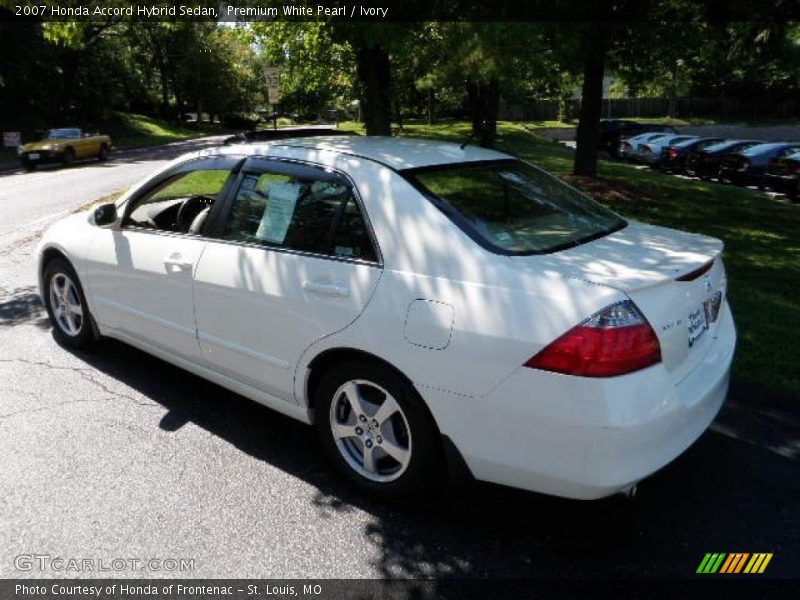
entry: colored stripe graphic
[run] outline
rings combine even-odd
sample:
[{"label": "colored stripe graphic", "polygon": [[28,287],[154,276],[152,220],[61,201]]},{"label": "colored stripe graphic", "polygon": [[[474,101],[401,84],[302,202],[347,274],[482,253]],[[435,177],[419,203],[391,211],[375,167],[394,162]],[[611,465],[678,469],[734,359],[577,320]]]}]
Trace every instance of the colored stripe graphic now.
[{"label": "colored stripe graphic", "polygon": [[764,573],[767,566],[773,557],[773,553],[706,553],[698,567],[695,573],[710,574],[737,574],[741,573],[750,574],[757,574]]},{"label": "colored stripe graphic", "polygon": [[728,574],[733,573],[738,573],[742,568],[749,554],[750,553],[730,553],[727,559],[720,570],[720,573],[724,573]]},{"label": "colored stripe graphic", "polygon": [[766,567],[773,557],[773,553],[755,553],[744,571],[745,573],[758,574],[765,572]]},{"label": "colored stripe graphic", "polygon": [[698,573],[716,573],[727,553],[707,553],[696,571]]}]

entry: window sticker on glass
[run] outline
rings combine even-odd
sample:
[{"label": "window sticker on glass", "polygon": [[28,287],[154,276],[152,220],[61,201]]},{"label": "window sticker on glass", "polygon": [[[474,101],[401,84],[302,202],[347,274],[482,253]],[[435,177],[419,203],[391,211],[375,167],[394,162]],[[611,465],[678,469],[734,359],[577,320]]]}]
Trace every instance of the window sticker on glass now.
[{"label": "window sticker on glass", "polygon": [[258,239],[277,244],[282,244],[286,236],[302,186],[298,184],[288,183],[273,183],[269,187],[269,194],[264,212],[255,235]]}]

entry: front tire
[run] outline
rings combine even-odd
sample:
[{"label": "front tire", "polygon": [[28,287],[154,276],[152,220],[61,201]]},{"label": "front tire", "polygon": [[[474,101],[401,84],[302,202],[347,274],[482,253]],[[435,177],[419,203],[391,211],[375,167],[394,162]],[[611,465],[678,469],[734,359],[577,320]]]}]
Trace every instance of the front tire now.
[{"label": "front tire", "polygon": [[82,287],[77,275],[71,265],[64,259],[56,258],[46,264],[43,275],[44,287],[44,300],[46,309],[54,330],[54,334],[59,342],[68,347],[76,349],[87,349],[96,343],[91,317]]},{"label": "front tire", "polygon": [[352,484],[361,491],[384,500],[415,496],[437,487],[442,471],[442,455],[438,431],[427,408],[412,386],[392,369],[376,363],[357,361],[342,364],[331,369],[322,378],[315,394],[316,424],[318,434],[326,454],[337,470]]}]

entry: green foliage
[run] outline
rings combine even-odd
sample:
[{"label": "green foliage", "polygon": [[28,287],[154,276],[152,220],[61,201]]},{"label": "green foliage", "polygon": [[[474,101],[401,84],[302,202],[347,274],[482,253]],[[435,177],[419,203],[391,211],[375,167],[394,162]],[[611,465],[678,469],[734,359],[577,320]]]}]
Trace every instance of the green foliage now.
[{"label": "green foliage", "polygon": [[344,108],[355,98],[353,92],[355,65],[351,47],[347,43],[335,40],[331,29],[323,22],[258,22],[251,25],[254,39],[260,51],[260,59],[262,66],[281,67],[281,106],[284,111],[317,112],[327,107]]},{"label": "green foliage", "polygon": [[212,23],[178,23],[130,22],[111,19],[105,22],[15,22],[0,17],[0,124],[25,132],[28,137],[37,129],[72,123],[94,127],[114,110],[143,113],[178,120],[184,113],[200,111],[213,115],[250,112],[264,100],[258,76],[257,58],[250,45],[251,38],[243,29],[219,26]]}]

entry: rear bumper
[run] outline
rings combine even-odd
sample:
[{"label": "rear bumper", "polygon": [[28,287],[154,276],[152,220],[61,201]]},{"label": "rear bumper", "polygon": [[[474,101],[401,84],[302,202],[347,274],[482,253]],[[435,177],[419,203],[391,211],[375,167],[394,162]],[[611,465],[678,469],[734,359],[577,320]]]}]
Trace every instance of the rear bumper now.
[{"label": "rear bumper", "polygon": [[422,389],[442,432],[453,441],[473,475],[478,479],[569,498],[584,499],[601,498],[625,489],[669,463],[689,447],[710,426],[726,397],[736,336],[732,318],[727,303],[714,332],[715,341],[704,357],[683,380],[676,383],[662,364],[621,377],[598,379],[567,376],[522,367],[491,393],[481,398],[456,397],[439,391]]}]

